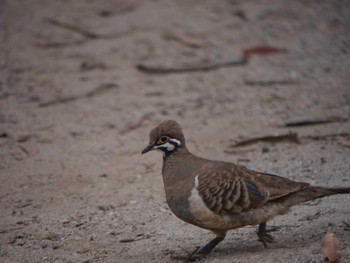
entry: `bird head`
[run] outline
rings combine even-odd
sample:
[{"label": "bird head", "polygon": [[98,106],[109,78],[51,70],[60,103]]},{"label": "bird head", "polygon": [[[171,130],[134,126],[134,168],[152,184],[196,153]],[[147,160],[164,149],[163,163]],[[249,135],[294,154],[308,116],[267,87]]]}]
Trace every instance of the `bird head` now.
[{"label": "bird head", "polygon": [[185,139],[180,125],[176,121],[172,120],[168,120],[163,122],[153,129],[150,133],[150,138],[149,143],[142,152],[142,154],[146,153],[152,150],[157,150],[161,151],[165,154],[171,153],[175,151],[180,147],[185,146]]}]

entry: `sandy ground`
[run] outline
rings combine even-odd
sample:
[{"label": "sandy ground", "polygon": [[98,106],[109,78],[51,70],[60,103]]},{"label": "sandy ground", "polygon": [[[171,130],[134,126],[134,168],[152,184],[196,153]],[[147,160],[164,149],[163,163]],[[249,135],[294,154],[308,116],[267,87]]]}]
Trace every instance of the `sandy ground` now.
[{"label": "sandy ground", "polygon": [[[190,150],[203,157],[239,163],[253,169],[319,185],[336,186],[350,186],[350,72],[350,6],[347,0],[319,1],[184,1],[114,1],[110,0],[96,1],[21,1],[1,0],[0,5],[1,45],[0,82],[0,262],[181,262],[177,257],[184,256],[214,237],[206,231],[181,222],[167,209],[161,178],[161,154],[153,153],[143,156],[139,154],[147,143],[150,129],[165,119],[175,119],[183,126]],[[342,244],[339,251],[343,262],[350,262],[350,232],[345,223],[350,223],[350,196],[336,196],[294,207],[288,215],[278,217],[269,223],[278,242],[265,249],[257,239],[255,226],[231,231],[225,240],[202,262],[324,262],[323,238],[327,232],[334,232]],[[204,71],[194,71],[171,74],[150,74],[136,69],[139,64],[178,68],[223,63],[240,59],[243,50],[260,46],[278,47],[288,52],[252,55],[247,63]],[[282,142],[275,143],[261,142],[243,147],[231,148],[232,142],[247,138],[283,134],[296,132],[301,143]],[[321,119],[333,121],[328,123],[283,128],[279,124],[298,119]]]}]

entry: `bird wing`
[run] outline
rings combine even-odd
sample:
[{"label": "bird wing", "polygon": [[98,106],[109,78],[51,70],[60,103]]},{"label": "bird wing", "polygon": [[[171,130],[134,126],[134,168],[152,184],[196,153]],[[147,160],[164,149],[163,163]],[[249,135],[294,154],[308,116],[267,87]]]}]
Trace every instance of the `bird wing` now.
[{"label": "bird wing", "polygon": [[198,184],[197,189],[204,202],[214,213],[221,214],[234,214],[260,207],[268,202],[301,190],[307,187],[307,183],[296,182],[279,176],[263,173],[253,171],[241,166],[223,162],[212,162],[203,166],[198,174]]}]

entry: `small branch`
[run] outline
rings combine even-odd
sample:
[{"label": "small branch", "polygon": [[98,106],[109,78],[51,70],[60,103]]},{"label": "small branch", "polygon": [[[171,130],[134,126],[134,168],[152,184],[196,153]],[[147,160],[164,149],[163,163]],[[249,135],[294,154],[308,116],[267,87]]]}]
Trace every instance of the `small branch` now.
[{"label": "small branch", "polygon": [[90,98],[101,93],[111,89],[114,88],[118,87],[118,85],[113,83],[105,83],[107,84],[103,84],[94,89],[83,95],[71,96],[65,97],[50,101],[46,102],[43,102],[39,104],[39,107],[46,107],[55,105],[62,104],[74,101],[85,98]]},{"label": "small branch", "polygon": [[281,142],[300,143],[297,133],[289,133],[287,134],[279,135],[275,135],[259,137],[248,139],[237,142],[234,144],[233,144],[229,146],[233,148],[237,147],[241,147],[253,144],[260,142],[268,142],[272,143]]}]

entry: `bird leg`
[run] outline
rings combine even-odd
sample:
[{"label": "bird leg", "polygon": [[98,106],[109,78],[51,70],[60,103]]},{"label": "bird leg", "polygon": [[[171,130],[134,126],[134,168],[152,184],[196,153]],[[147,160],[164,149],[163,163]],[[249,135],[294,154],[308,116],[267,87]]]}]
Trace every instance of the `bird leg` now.
[{"label": "bird leg", "polygon": [[266,223],[260,223],[259,226],[257,234],[259,238],[259,242],[260,240],[263,244],[266,249],[267,247],[267,243],[274,243],[275,241],[273,237],[269,234],[267,232],[266,227]]},{"label": "bird leg", "polygon": [[196,261],[200,259],[205,255],[210,253],[214,247],[216,247],[219,243],[225,239],[226,233],[227,232],[215,232],[216,236],[215,238],[210,241],[203,247],[198,250],[197,248],[192,254],[189,259],[191,261]]}]

